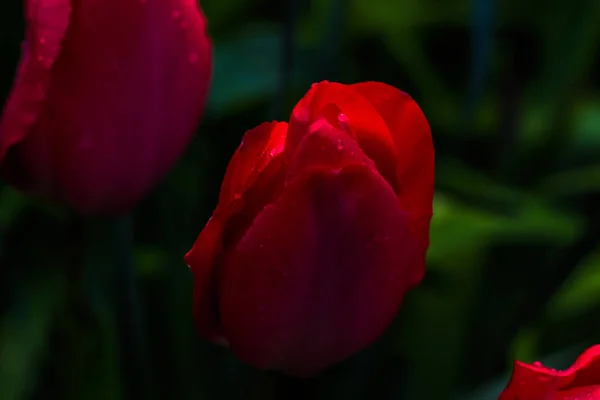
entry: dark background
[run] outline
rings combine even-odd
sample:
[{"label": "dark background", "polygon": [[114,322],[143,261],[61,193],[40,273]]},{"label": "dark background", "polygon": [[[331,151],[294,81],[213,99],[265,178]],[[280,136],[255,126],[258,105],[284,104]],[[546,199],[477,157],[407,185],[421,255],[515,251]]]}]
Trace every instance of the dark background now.
[{"label": "dark background", "polygon": [[[556,368],[568,366],[585,346],[600,342],[600,8],[599,0],[470,0],[218,0],[203,3],[214,42],[214,75],[209,103],[198,134],[186,153],[160,186],[129,217],[116,221],[78,221],[61,208],[24,197],[6,186],[0,186],[0,399],[272,399],[277,398],[334,399],[496,399],[508,377],[513,359],[540,360]],[[436,196],[426,279],[408,295],[395,323],[377,343],[313,381],[302,382],[252,370],[240,364],[226,349],[208,344],[194,333],[191,316],[191,274],[182,260],[213,210],[224,169],[245,131],[268,119],[284,119],[312,82],[324,79],[348,83],[369,80],[384,81],[410,93],[422,107],[432,128],[437,158]],[[5,100],[11,84],[24,31],[21,0],[0,3],[0,99]]]}]

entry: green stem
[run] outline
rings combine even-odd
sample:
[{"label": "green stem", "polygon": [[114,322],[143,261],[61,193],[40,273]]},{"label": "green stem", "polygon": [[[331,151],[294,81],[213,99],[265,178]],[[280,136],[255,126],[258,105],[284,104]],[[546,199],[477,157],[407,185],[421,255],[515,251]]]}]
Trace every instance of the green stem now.
[{"label": "green stem", "polygon": [[127,215],[116,221],[117,250],[116,261],[117,274],[116,279],[118,316],[121,346],[121,362],[126,392],[126,399],[151,399],[150,378],[150,366],[147,348],[148,344],[145,326],[139,296],[133,261],[133,224],[131,215]]},{"label": "green stem", "polygon": [[295,400],[308,399],[317,400],[316,391],[315,380],[295,378],[272,372],[260,372],[260,377],[257,381],[256,400]]}]

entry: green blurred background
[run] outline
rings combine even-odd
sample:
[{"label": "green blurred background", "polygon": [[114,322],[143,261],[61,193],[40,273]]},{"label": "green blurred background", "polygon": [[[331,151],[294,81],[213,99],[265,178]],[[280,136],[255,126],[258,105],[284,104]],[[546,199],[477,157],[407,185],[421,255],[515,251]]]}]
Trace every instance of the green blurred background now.
[{"label": "green blurred background", "polygon": [[[158,188],[135,210],[132,220],[79,222],[62,209],[27,198],[5,186],[0,186],[0,399],[360,399],[496,399],[510,372],[514,357],[529,362],[539,360],[557,368],[568,366],[585,346],[600,342],[600,6],[599,0],[368,0],[206,0],[203,5],[214,42],[214,75],[210,98],[201,127],[185,155]],[[325,79],[347,83],[368,80],[384,81],[410,93],[422,107],[432,127],[437,157],[437,188],[426,279],[409,294],[394,324],[377,343],[316,379],[305,382],[262,373],[241,365],[226,349],[206,343],[194,333],[191,315],[191,274],[182,259],[212,212],[226,165],[245,131],[268,119],[286,119],[292,107],[313,82]],[[0,4],[0,95],[6,99],[17,63],[24,29],[21,1],[11,0]]]}]

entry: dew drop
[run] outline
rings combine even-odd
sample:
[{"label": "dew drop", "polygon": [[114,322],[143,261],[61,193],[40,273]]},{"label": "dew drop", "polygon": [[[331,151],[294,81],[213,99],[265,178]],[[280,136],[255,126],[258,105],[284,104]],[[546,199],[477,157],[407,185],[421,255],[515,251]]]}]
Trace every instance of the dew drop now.
[{"label": "dew drop", "polygon": [[345,125],[347,124],[349,120],[347,116],[343,113],[339,113],[337,117],[338,121],[341,125]]},{"label": "dew drop", "polygon": [[46,42],[45,36],[44,38],[43,36],[39,38],[39,43],[42,45],[44,45]]},{"label": "dew drop", "polygon": [[235,192],[233,196],[234,199],[237,200],[241,199],[242,196],[241,193],[237,192]]},{"label": "dew drop", "polygon": [[272,158],[273,157],[277,154],[277,149],[275,148],[273,149],[269,152],[269,154]]},{"label": "dew drop", "polygon": [[533,361],[533,366],[538,367],[542,367],[542,363],[539,361],[535,361],[534,363]]},{"label": "dew drop", "polygon": [[341,140],[338,140],[337,147],[337,149],[341,151],[344,147],[343,142],[342,144]]}]

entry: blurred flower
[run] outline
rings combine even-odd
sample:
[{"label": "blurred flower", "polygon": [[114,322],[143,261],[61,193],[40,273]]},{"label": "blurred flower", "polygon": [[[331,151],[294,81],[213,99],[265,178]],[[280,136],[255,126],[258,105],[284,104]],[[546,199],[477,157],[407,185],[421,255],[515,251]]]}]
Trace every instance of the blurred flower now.
[{"label": "blurred flower", "polygon": [[386,84],[369,82],[352,85],[323,82],[314,85],[294,109],[289,122],[264,123],[245,134],[226,171],[217,208],[185,259],[194,274],[195,321],[200,334],[213,341],[229,345],[235,354],[245,362],[262,369],[278,369],[296,376],[311,376],[361,350],[379,337],[395,317],[406,291],[422,279],[425,269],[425,255],[428,245],[434,181],[434,152],[429,125],[417,104],[406,94]]},{"label": "blurred flower", "polygon": [[519,361],[515,362],[513,373],[508,385],[500,395],[499,400],[515,400],[519,399],[534,400],[587,400],[600,399],[600,344],[585,350],[570,368],[560,371],[545,367],[540,363],[526,364]]},{"label": "blurred flower", "polygon": [[100,1],[26,0],[25,7],[27,27],[22,56],[13,87],[0,121],[0,167],[5,178],[13,185],[29,193],[65,202],[81,213],[115,213],[128,211],[150,190],[180,156],[197,128],[206,99],[211,72],[211,44],[206,32],[206,21],[195,0],[104,0]]}]

